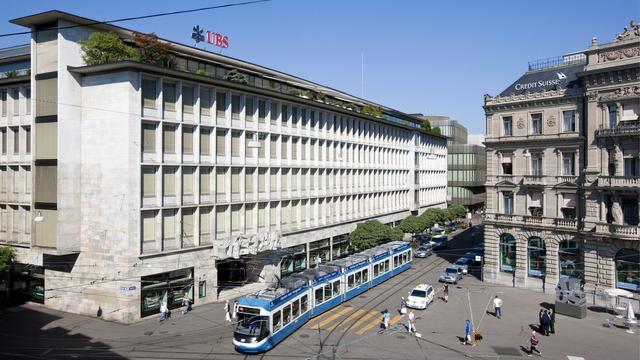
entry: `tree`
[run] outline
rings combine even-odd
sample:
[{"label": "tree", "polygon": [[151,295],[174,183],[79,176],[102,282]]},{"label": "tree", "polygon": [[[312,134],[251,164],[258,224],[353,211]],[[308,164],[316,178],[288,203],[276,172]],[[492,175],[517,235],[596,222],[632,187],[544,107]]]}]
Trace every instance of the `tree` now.
[{"label": "tree", "polygon": [[415,216],[409,216],[402,220],[398,227],[402,231],[405,233],[409,233],[413,234],[421,232],[425,227],[422,226],[423,222],[419,217]]},{"label": "tree", "polygon": [[86,65],[95,65],[118,62],[128,60],[139,60],[139,54],[136,49],[128,45],[114,33],[108,32],[94,32],[89,37],[87,41],[80,41],[81,47],[83,54],[83,59]]},{"label": "tree", "polygon": [[234,82],[242,84],[248,84],[248,81],[247,76],[241,73],[236,69],[233,69],[227,73],[224,79],[228,81]]},{"label": "tree", "polygon": [[154,33],[144,34],[135,32],[133,35],[133,40],[139,51],[139,56],[141,61],[150,64],[170,68],[175,68],[176,64],[174,57],[171,52],[169,44],[163,41],[160,41]]},{"label": "tree", "polygon": [[424,119],[420,125],[420,128],[425,131],[428,132],[430,132],[432,130],[430,122],[426,119]]},{"label": "tree", "polygon": [[362,113],[375,117],[381,118],[383,114],[381,108],[377,106],[369,105],[365,105],[362,110]]},{"label": "tree", "polygon": [[403,236],[402,230],[398,229],[392,229],[388,226],[383,224],[376,220],[370,220],[358,224],[356,229],[348,235],[348,239],[352,246],[354,246],[357,250],[362,251],[372,247],[374,247],[388,240],[400,240]]},{"label": "tree", "polygon": [[464,218],[466,216],[467,212],[466,208],[462,205],[456,204],[458,205],[453,205],[448,208],[448,210],[451,214],[452,215],[452,219]]},{"label": "tree", "polygon": [[11,265],[15,260],[16,256],[16,254],[15,250],[11,247],[6,247],[2,246],[4,247],[0,247],[0,272],[9,270],[9,269]]}]

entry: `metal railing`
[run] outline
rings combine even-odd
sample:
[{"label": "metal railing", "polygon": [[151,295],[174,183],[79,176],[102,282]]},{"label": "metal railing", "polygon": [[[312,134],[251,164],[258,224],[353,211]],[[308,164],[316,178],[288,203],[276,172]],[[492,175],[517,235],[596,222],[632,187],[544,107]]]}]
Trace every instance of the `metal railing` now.
[{"label": "metal railing", "polygon": [[562,66],[584,64],[586,63],[586,56],[576,56],[574,57],[558,56],[540,59],[528,62],[528,71],[542,70]]},{"label": "metal railing", "polygon": [[595,130],[595,136],[600,137],[613,136],[617,136],[636,135],[640,134],[640,121],[625,121],[620,123],[616,126],[612,128],[600,128]]}]

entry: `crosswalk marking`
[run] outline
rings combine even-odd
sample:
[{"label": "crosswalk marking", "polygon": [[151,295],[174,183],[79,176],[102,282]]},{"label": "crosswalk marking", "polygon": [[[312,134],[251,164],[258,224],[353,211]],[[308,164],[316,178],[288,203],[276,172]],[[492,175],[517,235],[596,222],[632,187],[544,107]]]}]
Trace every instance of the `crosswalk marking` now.
[{"label": "crosswalk marking", "polygon": [[349,329],[353,329],[354,330],[371,317],[380,313],[373,311],[368,313],[358,320],[351,326],[347,325],[341,329],[342,332],[346,332],[348,328]]},{"label": "crosswalk marking", "polygon": [[403,315],[396,315],[396,316],[391,319],[390,318],[389,325],[391,326],[395,325],[398,322],[405,316]]},{"label": "crosswalk marking", "polygon": [[332,321],[337,318],[351,311],[352,309],[351,307],[348,307],[344,308],[338,312],[326,318],[315,325],[310,326],[313,328],[323,328],[324,326]]},{"label": "crosswalk marking", "polygon": [[[365,310],[359,309],[358,310],[351,314],[341,322],[345,323],[349,322],[352,319],[356,317],[365,312]],[[337,321],[333,324],[326,328],[328,330],[332,330],[341,323]]]},{"label": "crosswalk marking", "polygon": [[[307,327],[313,327],[316,323],[320,321],[327,316],[341,309],[342,309],[346,308],[342,306],[337,306],[323,313],[318,315],[312,319],[307,323]],[[314,324],[313,326],[311,325]]]},{"label": "crosswalk marking", "polygon": [[[381,325],[382,321],[373,321],[371,322],[370,322],[365,326],[360,329],[360,330],[356,331],[356,334],[360,335],[364,334],[364,333],[377,325]],[[391,327],[392,324],[393,325],[403,318],[403,315],[396,315],[395,317],[391,319],[389,323]]]}]

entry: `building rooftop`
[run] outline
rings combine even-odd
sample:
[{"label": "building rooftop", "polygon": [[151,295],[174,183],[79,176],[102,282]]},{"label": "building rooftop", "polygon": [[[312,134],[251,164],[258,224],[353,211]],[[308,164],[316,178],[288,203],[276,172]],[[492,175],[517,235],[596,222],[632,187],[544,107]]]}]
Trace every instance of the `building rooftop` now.
[{"label": "building rooftop", "polygon": [[0,48],[0,60],[4,59],[13,58],[17,57],[30,56],[30,44],[21,45],[5,48]]},{"label": "building rooftop", "polygon": [[502,91],[499,96],[521,95],[527,93],[531,93],[572,88],[576,88],[582,86],[578,78],[577,73],[582,71],[585,65],[583,61],[579,63],[559,66],[550,66],[542,70],[528,71],[512,84]]}]

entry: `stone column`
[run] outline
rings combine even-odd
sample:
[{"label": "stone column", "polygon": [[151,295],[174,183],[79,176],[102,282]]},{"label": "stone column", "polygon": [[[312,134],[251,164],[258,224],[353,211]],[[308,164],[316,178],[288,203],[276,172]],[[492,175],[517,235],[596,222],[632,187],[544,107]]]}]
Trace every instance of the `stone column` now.
[{"label": "stone column", "polygon": [[528,246],[526,239],[522,240],[516,239],[516,258],[515,279],[515,283],[516,287],[526,287],[527,271],[528,265],[527,267]]},{"label": "stone column", "polygon": [[559,279],[559,256],[558,252],[559,248],[559,244],[554,241],[548,243],[545,239],[546,255],[545,268],[546,276],[545,283],[545,287],[550,290],[554,289]]},{"label": "stone column", "polygon": [[555,150],[557,163],[556,176],[558,176],[562,175],[562,152],[558,149]]}]

